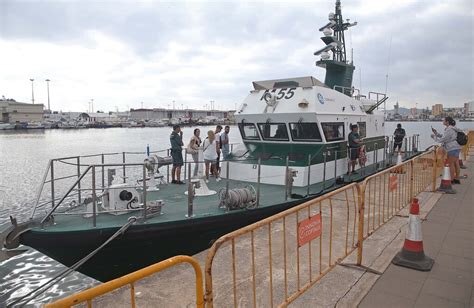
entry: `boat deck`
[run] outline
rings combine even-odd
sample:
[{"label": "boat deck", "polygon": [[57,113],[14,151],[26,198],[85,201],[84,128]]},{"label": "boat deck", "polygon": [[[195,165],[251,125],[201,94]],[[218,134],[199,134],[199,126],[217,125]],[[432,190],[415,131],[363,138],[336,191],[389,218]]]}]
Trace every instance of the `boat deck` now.
[{"label": "boat deck", "polygon": [[[189,220],[186,217],[188,205],[188,197],[184,194],[187,190],[187,185],[165,184],[159,186],[159,191],[151,192],[147,192],[147,200],[165,200],[162,210],[162,215],[151,217],[144,222],[137,222],[141,224],[150,224],[183,221]],[[93,223],[93,217],[85,217],[80,213],[84,212],[84,207],[78,207],[73,211],[68,211],[68,215],[63,215],[56,213],[54,217],[55,224],[43,229],[38,228],[34,231],[40,232],[44,230],[46,232],[81,231],[90,230]],[[226,215],[227,213],[239,211],[250,211],[245,209],[228,211],[224,208],[219,208],[219,193],[209,196],[196,196],[193,201],[193,209],[194,219],[210,216]],[[285,202],[285,189],[284,185],[260,184],[260,197],[259,208],[271,206]],[[122,215],[115,215],[108,213],[99,214],[96,218],[96,228],[102,229],[114,228],[118,228],[125,224],[130,216],[142,217],[142,211],[138,210]],[[344,185],[344,184],[336,184],[334,179],[329,179],[323,186],[323,182],[311,185],[309,191],[310,196],[316,196]],[[215,178],[211,177],[208,184],[208,188],[217,192],[226,187],[226,179],[216,182]],[[256,183],[247,183],[240,181],[229,180],[229,189],[240,188],[250,185],[257,189]],[[360,180],[364,176],[359,169],[358,173],[350,176],[345,175],[344,180],[345,184]],[[307,196],[307,187],[293,187],[292,193],[298,195],[303,196]],[[371,165],[365,168],[365,175],[375,172],[375,166]],[[76,212],[76,216],[71,214]]]}]

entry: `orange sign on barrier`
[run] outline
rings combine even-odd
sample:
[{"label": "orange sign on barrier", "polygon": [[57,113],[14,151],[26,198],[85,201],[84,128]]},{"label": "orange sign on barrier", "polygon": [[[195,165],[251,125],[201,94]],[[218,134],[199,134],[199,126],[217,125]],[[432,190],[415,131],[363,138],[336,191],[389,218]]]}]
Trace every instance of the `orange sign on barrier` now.
[{"label": "orange sign on barrier", "polygon": [[316,214],[318,215],[313,216],[298,223],[298,247],[300,247],[314,239],[320,237],[322,228],[321,219],[321,214]]},{"label": "orange sign on barrier", "polygon": [[398,177],[395,175],[391,175],[389,179],[390,192],[391,191],[393,191],[397,189],[398,183]]}]

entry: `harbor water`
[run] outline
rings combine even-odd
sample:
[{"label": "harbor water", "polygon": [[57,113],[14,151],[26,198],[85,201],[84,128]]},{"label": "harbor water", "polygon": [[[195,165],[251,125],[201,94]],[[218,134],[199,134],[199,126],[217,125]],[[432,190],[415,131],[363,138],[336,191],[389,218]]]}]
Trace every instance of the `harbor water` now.
[{"label": "harbor water", "polygon": [[[145,152],[148,144],[152,151],[169,149],[169,135],[172,128],[166,127],[159,128],[112,128],[108,129],[46,130],[0,131],[0,230],[5,229],[9,223],[9,215],[15,216],[20,221],[28,219],[32,209],[37,189],[40,184],[48,162],[52,158],[81,155],[116,152]],[[14,267],[13,272],[19,274],[9,277],[3,274],[0,280],[0,306],[5,305],[8,297],[17,297],[40,285],[57,270],[58,264],[52,260],[37,252],[31,251],[26,254],[17,256],[7,261],[10,267]],[[408,135],[420,134],[420,149],[424,149],[434,143],[430,137],[432,127],[442,133],[443,127],[442,122],[401,122]],[[62,294],[73,285],[77,285],[82,279],[74,274],[67,279],[67,283],[56,285],[44,294],[43,298],[54,297]],[[230,143],[238,143],[242,140],[236,126],[231,126],[230,137]],[[186,145],[192,135],[194,127],[183,127],[183,140]],[[397,122],[385,122],[385,129],[386,135],[391,135],[395,129]],[[459,122],[458,127],[462,129],[474,129],[474,122]],[[201,136],[207,136],[206,132],[215,126],[201,127]],[[5,269],[0,268],[0,273],[5,273]]]}]

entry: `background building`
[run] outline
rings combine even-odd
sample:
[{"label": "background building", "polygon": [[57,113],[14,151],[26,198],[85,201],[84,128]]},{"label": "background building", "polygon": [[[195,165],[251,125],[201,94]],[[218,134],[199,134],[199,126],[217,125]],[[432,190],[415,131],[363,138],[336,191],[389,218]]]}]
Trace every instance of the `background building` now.
[{"label": "background building", "polygon": [[9,123],[22,123],[42,122],[44,114],[44,108],[43,104],[32,104],[17,102],[12,99],[0,99],[0,114],[1,112],[0,122]]},{"label": "background building", "polygon": [[441,104],[436,104],[432,106],[432,115],[435,116],[441,116],[443,113],[443,105]]},{"label": "background building", "polygon": [[474,101],[472,101],[464,104],[464,108],[463,113],[465,117],[474,117]]},{"label": "background building", "polygon": [[143,120],[147,121],[149,120],[153,120],[174,119],[183,121],[186,120],[196,121],[203,120],[210,117],[217,119],[229,119],[233,118],[233,111],[209,110],[180,109],[174,109],[155,108],[151,109],[130,109],[130,118],[137,121]]}]

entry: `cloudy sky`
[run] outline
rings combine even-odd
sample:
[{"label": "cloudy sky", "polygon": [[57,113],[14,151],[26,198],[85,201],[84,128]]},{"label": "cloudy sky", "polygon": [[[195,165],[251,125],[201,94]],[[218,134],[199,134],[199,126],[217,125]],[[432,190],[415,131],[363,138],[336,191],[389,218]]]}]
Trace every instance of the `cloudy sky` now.
[{"label": "cloudy sky", "polygon": [[[202,108],[212,100],[219,109],[232,109],[249,93],[252,81],[312,75],[324,81],[324,70],[315,67],[313,52],[324,46],[317,28],[327,23],[327,14],[334,10],[334,0],[294,1],[189,1],[73,1],[20,1],[0,0],[0,95],[24,102],[31,102],[31,85],[30,78],[34,78],[35,103],[47,103],[46,78],[50,79],[51,109],[85,111],[93,98],[96,110],[109,110],[146,107],[172,107],[174,100],[176,108]],[[364,92],[373,91],[384,92],[387,72],[390,105],[398,101],[405,107],[426,107],[439,102],[449,106],[459,106],[473,99],[474,43],[473,5],[471,0],[389,0],[342,0],[344,18],[359,22],[346,36],[347,47],[353,49],[355,67],[354,84]]]}]

